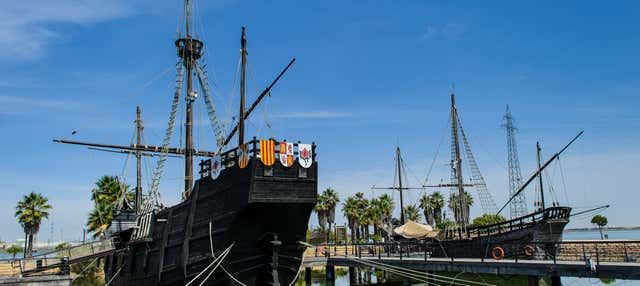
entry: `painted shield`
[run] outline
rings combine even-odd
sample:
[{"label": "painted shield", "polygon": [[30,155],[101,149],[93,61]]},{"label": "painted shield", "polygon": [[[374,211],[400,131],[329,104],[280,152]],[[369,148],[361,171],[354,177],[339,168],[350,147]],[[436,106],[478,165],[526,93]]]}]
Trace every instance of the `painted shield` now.
[{"label": "painted shield", "polygon": [[275,162],[275,142],[272,140],[260,140],[260,159],[263,164],[267,166],[272,166]]},{"label": "painted shield", "polygon": [[283,166],[288,167],[292,166],[294,161],[294,154],[293,147],[294,147],[293,143],[282,142],[280,145],[279,157],[280,161]]},{"label": "painted shield", "polygon": [[212,167],[212,172],[211,176],[214,178],[216,178],[219,173],[221,169],[221,160],[220,156],[216,155],[212,158],[211,169]]},{"label": "painted shield", "polygon": [[244,168],[247,166],[249,161],[248,154],[247,149],[248,151],[247,144],[243,144],[241,145],[240,145],[237,152],[238,152],[238,164],[239,168],[243,169]]},{"label": "painted shield", "polygon": [[299,154],[298,156],[298,160],[301,166],[305,168],[309,168],[312,164],[312,151],[311,144],[298,144],[298,150]]}]

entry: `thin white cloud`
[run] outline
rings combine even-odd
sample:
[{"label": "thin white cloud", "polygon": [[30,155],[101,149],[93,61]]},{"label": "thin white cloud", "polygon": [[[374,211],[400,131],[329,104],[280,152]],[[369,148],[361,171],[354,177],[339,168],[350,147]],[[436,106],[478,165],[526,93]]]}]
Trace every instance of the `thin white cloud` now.
[{"label": "thin white cloud", "polygon": [[3,52],[3,57],[16,59],[32,59],[41,56],[46,46],[52,41],[63,36],[51,25],[58,24],[89,24],[124,17],[131,15],[133,10],[131,4],[135,1],[113,0],[106,1],[96,0],[25,0],[23,1],[5,1],[0,12],[0,48]]},{"label": "thin white cloud", "polygon": [[12,115],[54,110],[59,111],[66,111],[77,110],[86,107],[85,105],[80,103],[66,100],[56,100],[41,98],[18,96],[0,95],[0,114],[8,115]]},{"label": "thin white cloud", "polygon": [[324,119],[339,118],[350,117],[353,115],[348,113],[333,111],[311,111],[309,112],[297,112],[285,113],[275,114],[271,116],[274,118],[297,119]]},{"label": "thin white cloud", "polygon": [[465,34],[467,30],[467,26],[463,24],[457,23],[449,23],[447,24],[438,26],[436,25],[427,25],[424,31],[420,36],[420,39],[424,40],[439,39],[456,39]]}]

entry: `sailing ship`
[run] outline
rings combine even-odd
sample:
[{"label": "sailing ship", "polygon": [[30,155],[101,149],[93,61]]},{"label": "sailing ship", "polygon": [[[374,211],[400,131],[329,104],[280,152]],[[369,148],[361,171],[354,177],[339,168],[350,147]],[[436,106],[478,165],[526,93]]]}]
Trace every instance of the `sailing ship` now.
[{"label": "sailing ship", "polygon": [[[117,244],[118,251],[105,258],[105,279],[112,285],[186,285],[193,282],[202,285],[289,285],[296,279],[301,266],[308,221],[317,198],[317,168],[315,144],[280,141],[273,139],[259,140],[255,137],[245,143],[245,120],[296,60],[291,61],[269,86],[262,91],[250,107],[246,109],[245,96],[247,57],[247,40],[244,26],[241,34],[240,101],[237,122],[228,133],[218,120],[211,96],[205,66],[200,60],[203,55],[204,43],[193,36],[190,30],[193,0],[184,0],[185,33],[174,42],[178,52],[177,79],[168,126],[162,146],[142,145],[140,134],[143,128],[139,110],[136,122],[137,142],[128,146],[64,140],[53,140],[56,142],[79,145],[135,155],[138,163],[135,202],[132,207],[125,203],[116,213],[108,232]],[[158,187],[166,157],[179,155],[184,158],[184,189],[182,202],[169,207],[163,207],[158,198]],[[212,151],[195,149],[193,137],[193,107],[199,94],[194,86],[194,76],[197,78],[219,149]],[[184,148],[170,147],[171,137],[184,84],[186,119]],[[152,154],[159,157],[147,195],[142,195],[140,157]],[[205,157],[200,164],[200,178],[194,181],[193,170],[193,157]],[[238,146],[232,147],[228,144],[237,133]]]},{"label": "sailing ship", "polygon": [[[442,247],[433,247],[433,256],[448,257],[489,257],[500,258],[525,254],[534,257],[555,255],[555,243],[562,241],[562,234],[565,227],[569,222],[572,208],[555,202],[550,207],[545,205],[544,191],[542,177],[543,171],[555,160],[576,140],[581,136],[581,132],[559,151],[542,164],[539,144],[537,144],[537,154],[538,166],[534,173],[523,183],[518,184],[516,189],[512,192],[507,202],[498,210],[492,196],[489,192],[486,184],[471,150],[469,142],[462,126],[455,100],[455,95],[451,94],[450,122],[451,126],[451,178],[450,183],[423,186],[429,188],[449,188],[452,196],[456,196],[455,205],[451,206],[456,225],[443,230],[437,243]],[[509,220],[488,225],[474,226],[468,221],[470,202],[466,201],[468,195],[464,189],[472,187],[476,189],[482,210],[486,214],[498,214],[514,200],[518,201],[524,189],[537,179],[539,198],[536,210],[530,213],[512,215]],[[464,150],[464,155],[471,173],[471,182],[464,182],[463,175],[461,140]]]}]

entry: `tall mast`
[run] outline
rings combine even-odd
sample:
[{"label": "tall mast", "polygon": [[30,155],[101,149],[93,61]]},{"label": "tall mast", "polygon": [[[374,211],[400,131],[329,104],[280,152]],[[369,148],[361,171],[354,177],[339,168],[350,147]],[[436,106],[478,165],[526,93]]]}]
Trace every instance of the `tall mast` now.
[{"label": "tall mast", "polygon": [[240,94],[240,100],[238,128],[238,146],[241,146],[244,142],[244,127],[245,111],[246,73],[246,57],[247,53],[246,48],[246,40],[245,27],[242,27],[241,46],[241,71]]},{"label": "tall mast", "polygon": [[[515,135],[517,129],[514,125],[512,116],[509,105],[507,105],[504,117],[504,122],[503,126],[506,130],[508,158],[509,193],[511,197],[518,189],[522,183],[522,177]],[[522,193],[515,197],[510,205],[510,215],[512,219],[526,215],[527,211],[526,199],[524,193]]]},{"label": "tall mast", "polygon": [[401,215],[400,217],[401,225],[404,225],[405,221],[404,211],[403,196],[402,176],[401,169],[401,152],[399,147],[397,147],[396,152],[397,173],[398,177],[398,187],[400,198],[400,203]]},{"label": "tall mast", "polygon": [[[135,202],[135,206],[136,212],[141,211],[142,195],[142,169],[141,165],[142,151],[138,150],[136,152],[136,181]],[[141,110],[140,106],[137,106],[136,115],[136,146],[142,146],[142,140],[141,140],[143,129],[143,124],[141,118]]]},{"label": "tall mast", "polygon": [[418,188],[411,187],[407,187],[403,186],[402,177],[403,179],[402,170],[402,160],[401,151],[398,145],[396,149],[396,168],[395,172],[397,172],[398,180],[398,186],[393,185],[389,187],[379,187],[373,186],[371,190],[393,190],[399,192],[400,200],[400,220],[401,224],[405,224],[404,208],[404,204],[403,191],[408,190],[424,189],[424,187]]},{"label": "tall mast", "polygon": [[462,173],[459,141],[458,128],[458,122],[457,109],[455,103],[455,94],[451,93],[451,111],[452,133],[452,150],[454,154],[453,159],[452,166],[455,177],[457,182],[459,209],[458,213],[459,215],[459,219],[458,223],[462,225],[467,225],[466,219],[464,213],[464,190]]},{"label": "tall mast", "polygon": [[201,57],[201,52],[204,44],[198,39],[192,38],[190,29],[192,2],[191,0],[185,0],[185,37],[181,38],[176,41],[176,46],[178,50],[178,56],[183,59],[183,63],[186,69],[186,107],[185,140],[185,149],[184,153],[185,161],[184,190],[183,197],[188,197],[192,188],[193,180],[193,158],[194,154],[193,131],[193,104],[198,95],[193,87],[193,79],[194,69],[198,59]]},{"label": "tall mast", "polygon": [[543,186],[542,175],[541,156],[541,149],[539,143],[540,142],[536,142],[537,154],[538,175],[539,181],[540,195],[541,203],[540,201],[541,206],[541,210],[545,210],[545,204]]}]

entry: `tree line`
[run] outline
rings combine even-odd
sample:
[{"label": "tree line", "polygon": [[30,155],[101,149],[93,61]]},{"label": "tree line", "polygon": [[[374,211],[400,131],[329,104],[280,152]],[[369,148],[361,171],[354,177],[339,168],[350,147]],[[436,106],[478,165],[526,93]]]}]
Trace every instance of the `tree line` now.
[{"label": "tree line", "polygon": [[[369,199],[361,192],[347,198],[339,205],[340,201],[338,193],[333,188],[328,188],[319,194],[315,209],[319,225],[319,231],[324,234],[325,240],[329,241],[331,235],[330,231],[335,223],[336,209],[340,206],[343,215],[347,220],[347,224],[352,241],[365,240],[379,240],[383,238],[390,239],[394,227],[399,225],[399,220],[392,215],[396,205],[393,199],[388,193]],[[453,192],[446,200],[443,194],[437,191],[430,194],[422,194],[417,205],[409,205],[404,208],[405,219],[430,225],[437,229],[445,229],[457,227],[459,221],[469,221],[469,211],[474,202],[472,196],[466,191],[462,197]],[[505,221],[503,216],[492,214],[486,214],[473,219],[473,225],[485,225]],[[453,216],[447,216],[448,209]],[[461,205],[464,207],[463,211],[459,211]]]}]

